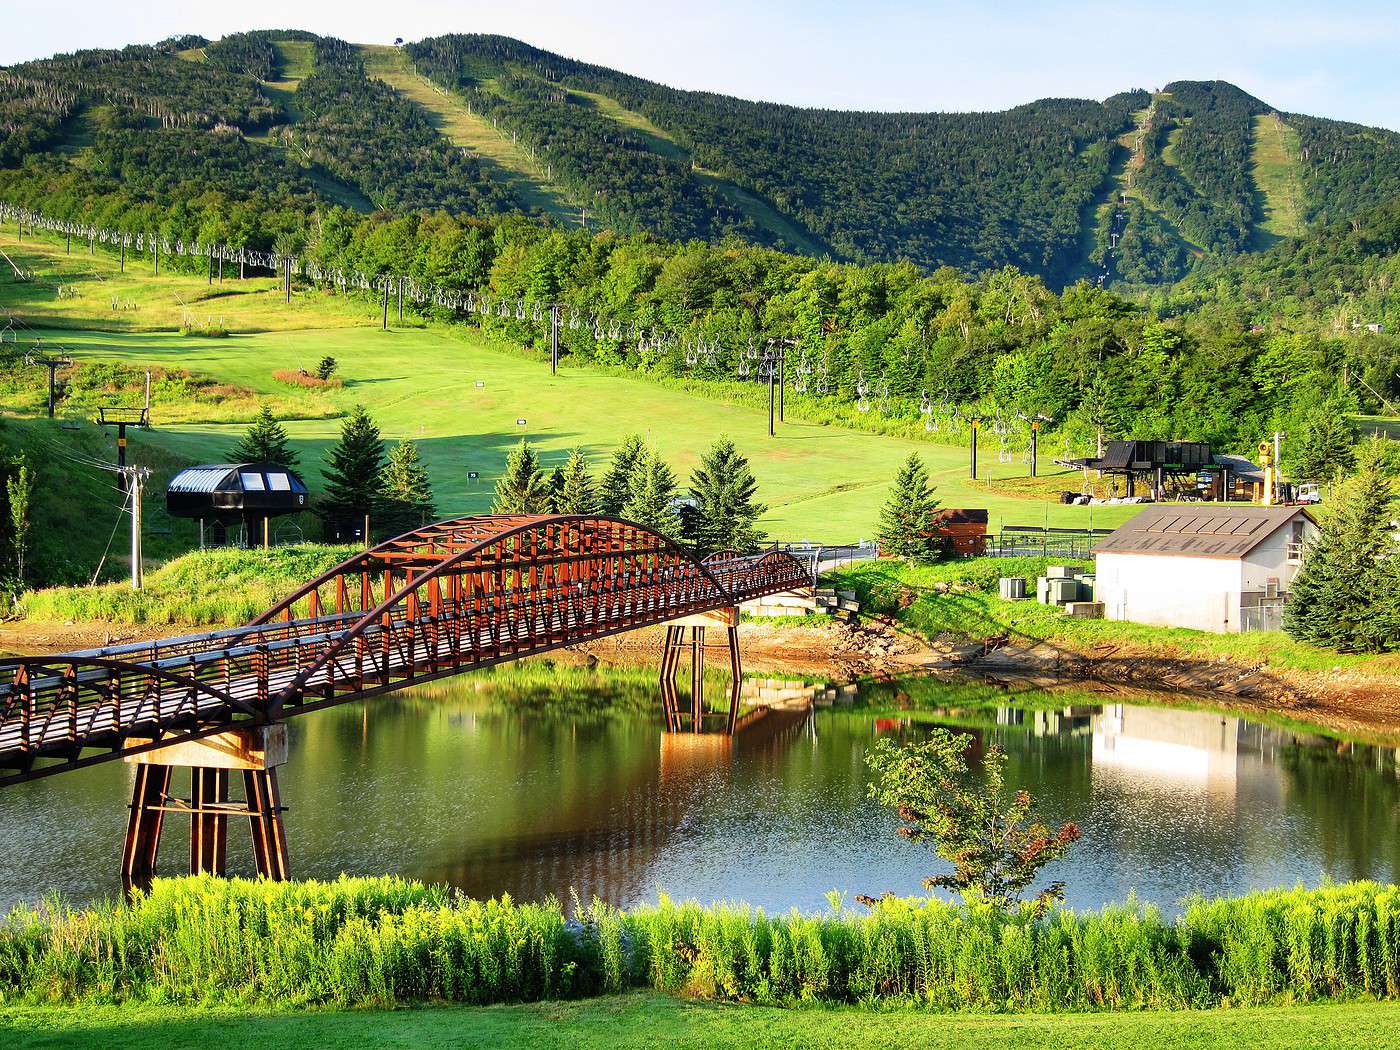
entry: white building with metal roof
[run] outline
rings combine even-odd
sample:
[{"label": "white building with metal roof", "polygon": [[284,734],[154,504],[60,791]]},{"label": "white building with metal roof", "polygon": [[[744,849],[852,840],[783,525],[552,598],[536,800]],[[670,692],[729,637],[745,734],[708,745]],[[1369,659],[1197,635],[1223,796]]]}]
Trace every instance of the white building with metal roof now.
[{"label": "white building with metal roof", "polygon": [[1161,504],[1148,507],[1096,545],[1095,592],[1107,618],[1220,632],[1276,628],[1291,582],[1301,566],[1306,546],[1316,536],[1317,526],[1307,508],[1218,504],[1193,506]]}]

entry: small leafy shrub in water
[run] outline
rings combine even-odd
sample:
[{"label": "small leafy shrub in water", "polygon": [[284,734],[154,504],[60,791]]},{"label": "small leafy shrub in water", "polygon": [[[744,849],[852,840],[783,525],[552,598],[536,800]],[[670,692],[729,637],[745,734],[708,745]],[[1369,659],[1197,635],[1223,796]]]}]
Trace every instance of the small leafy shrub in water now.
[{"label": "small leafy shrub in water", "polygon": [[557,902],[473,901],[448,890],[390,877],[278,883],[196,877],[162,881],[130,902],[73,910],[54,903],[14,910],[0,926],[0,1002],[172,1002],[207,1004],[381,1006],[431,1001],[486,1003],[589,996],[645,985],[670,993],[784,1005],[807,1003],[905,1004],[940,1010],[1098,1010],[1246,1005],[1353,997],[1400,998],[1400,888],[1369,883],[1258,893],[1235,899],[1192,902],[1172,923],[1134,901],[1090,912],[887,898],[855,913],[836,902],[830,913],[769,915],[743,905],[658,904],[624,912],[596,903],[567,918]]}]

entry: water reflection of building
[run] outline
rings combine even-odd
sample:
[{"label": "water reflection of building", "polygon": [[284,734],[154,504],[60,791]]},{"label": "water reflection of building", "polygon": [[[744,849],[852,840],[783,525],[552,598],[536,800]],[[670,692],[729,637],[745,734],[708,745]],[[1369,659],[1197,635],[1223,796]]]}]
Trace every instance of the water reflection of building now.
[{"label": "water reflection of building", "polygon": [[1102,709],[1096,706],[1069,706],[1055,709],[1039,708],[1000,708],[997,712],[997,725],[1028,727],[1034,736],[1081,736],[1092,732],[1093,719]]},{"label": "water reflection of building", "polygon": [[1276,760],[1283,749],[1303,743],[1307,738],[1294,732],[1262,725],[1219,712],[1120,705],[1106,705],[1094,720],[1091,758],[1095,771],[1120,771],[1126,774],[1150,774],[1162,784],[1194,785],[1210,792],[1234,796],[1266,794],[1271,802],[1280,800],[1284,791]]}]

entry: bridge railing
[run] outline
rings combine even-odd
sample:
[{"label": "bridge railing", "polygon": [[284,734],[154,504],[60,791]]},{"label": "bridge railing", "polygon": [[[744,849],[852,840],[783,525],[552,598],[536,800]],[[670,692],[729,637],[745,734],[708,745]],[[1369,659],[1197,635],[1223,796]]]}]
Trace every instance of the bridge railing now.
[{"label": "bridge railing", "polygon": [[[672,550],[603,552],[588,560],[538,557],[519,566],[446,564],[399,579],[387,571],[376,594],[357,568],[354,589],[335,586],[342,599],[373,607],[253,623],[246,626],[47,657],[0,661],[0,766],[20,770],[0,783],[111,758],[118,753],[279,717],[285,710],[301,710],[400,688],[405,684],[641,627],[808,583],[803,565],[782,552],[712,558],[705,564]],[[321,608],[319,597],[307,597],[308,608]]]}]

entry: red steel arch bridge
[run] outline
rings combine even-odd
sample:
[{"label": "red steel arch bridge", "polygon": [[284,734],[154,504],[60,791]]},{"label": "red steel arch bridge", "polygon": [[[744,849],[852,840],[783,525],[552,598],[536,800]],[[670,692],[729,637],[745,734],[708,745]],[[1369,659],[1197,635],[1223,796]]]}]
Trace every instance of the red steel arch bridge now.
[{"label": "red steel arch bridge", "polygon": [[[700,689],[706,624],[725,628],[736,684],[740,670],[735,608],[744,600],[811,586],[810,568],[789,554],[775,550],[753,555],[720,552],[700,559],[643,525],[610,517],[498,515],[452,519],[417,529],[350,557],[241,627],[57,655],[0,661],[0,786],[118,759],[137,765],[123,866],[127,882],[138,885],[153,874],[163,819],[173,813],[191,817],[191,871],[223,872],[229,816],[249,818],[258,872],[285,878],[289,867],[275,769],[285,758],[284,720],[297,714],[375,696],[463,672],[649,626],[666,625],[662,677],[676,675],[686,628],[690,630],[693,688]],[[178,765],[192,769],[189,798],[171,795],[172,771]],[[245,799],[229,801],[229,775],[243,773]]]}]

